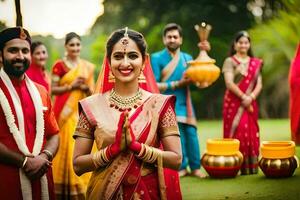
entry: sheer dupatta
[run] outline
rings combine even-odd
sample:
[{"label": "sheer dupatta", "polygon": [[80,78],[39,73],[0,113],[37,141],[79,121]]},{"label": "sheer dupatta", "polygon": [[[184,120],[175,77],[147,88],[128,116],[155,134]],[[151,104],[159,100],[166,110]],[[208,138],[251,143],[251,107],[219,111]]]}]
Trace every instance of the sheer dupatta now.
[{"label": "sheer dupatta", "polygon": [[[164,183],[166,186],[166,198],[169,199],[180,200],[182,199],[180,189],[179,179],[178,172],[174,170],[170,169],[164,168],[163,172],[164,176],[162,177],[162,181],[164,178]],[[110,65],[108,60],[107,57],[105,57],[101,71],[99,74],[94,93],[100,93],[102,94],[106,92],[111,90],[114,86],[114,78],[112,74],[110,69]],[[159,94],[159,90],[157,86],[150,62],[149,56],[147,54],[145,61],[145,66],[143,71],[139,78],[139,84],[140,88],[152,93],[156,93]]]}]

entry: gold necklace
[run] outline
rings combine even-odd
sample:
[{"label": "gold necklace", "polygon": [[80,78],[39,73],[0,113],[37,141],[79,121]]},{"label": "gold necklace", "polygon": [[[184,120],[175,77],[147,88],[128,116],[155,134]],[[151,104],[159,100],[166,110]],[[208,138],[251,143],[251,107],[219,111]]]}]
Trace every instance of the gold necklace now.
[{"label": "gold necklace", "polygon": [[113,107],[121,112],[126,111],[126,110],[131,112],[132,108],[137,108],[141,103],[142,98],[142,93],[139,89],[137,92],[134,96],[130,97],[123,97],[116,93],[116,92],[113,88],[109,96],[110,107]]},{"label": "gold necklace", "polygon": [[236,58],[239,63],[240,71],[242,75],[247,75],[248,67],[249,62],[250,60],[249,56],[243,57],[245,58],[240,57],[237,55],[235,55]]}]

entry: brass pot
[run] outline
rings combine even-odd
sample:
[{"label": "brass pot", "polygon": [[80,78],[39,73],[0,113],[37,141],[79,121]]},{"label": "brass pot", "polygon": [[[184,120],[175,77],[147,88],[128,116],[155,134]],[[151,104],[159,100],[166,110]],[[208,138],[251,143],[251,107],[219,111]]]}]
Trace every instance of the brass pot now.
[{"label": "brass pot", "polygon": [[188,62],[189,67],[186,72],[186,75],[194,82],[200,84],[200,86],[205,87],[207,87],[217,80],[220,74],[220,69],[215,65],[214,64],[215,60],[212,59],[211,61],[207,61],[207,62],[200,60],[195,60]]},{"label": "brass pot", "polygon": [[298,166],[298,159],[295,155],[295,143],[291,141],[264,141],[261,145],[261,153],[262,157],[259,162],[259,165],[266,177],[273,178],[279,178],[288,177],[292,176],[295,170]]},{"label": "brass pot", "polygon": [[243,157],[241,153],[236,153],[238,154],[224,156],[216,155],[210,155],[206,153],[202,156],[201,163],[202,165],[209,175],[214,178],[232,178],[236,176],[241,167],[242,161],[243,161]]},{"label": "brass pot", "polygon": [[201,159],[201,163],[204,168],[211,177],[218,178],[232,178],[236,176],[241,167],[243,160],[243,156],[239,150],[239,141],[235,139],[207,139],[207,148],[206,152]]},{"label": "brass pot", "polygon": [[[186,75],[197,85],[202,88],[207,87],[217,80],[220,74],[220,69],[214,64],[216,61],[208,56],[207,52],[205,50],[201,50],[198,57],[194,60],[188,62],[188,68],[186,71]],[[202,22],[200,26],[195,24],[195,28],[198,33],[200,40],[200,41],[204,41],[208,39],[209,34],[212,28],[211,25]]]},{"label": "brass pot", "polygon": [[298,157],[294,156],[293,157],[278,159],[264,158],[262,157],[259,162],[259,166],[267,178],[279,178],[288,177],[292,176],[294,172],[298,165],[297,158]]}]

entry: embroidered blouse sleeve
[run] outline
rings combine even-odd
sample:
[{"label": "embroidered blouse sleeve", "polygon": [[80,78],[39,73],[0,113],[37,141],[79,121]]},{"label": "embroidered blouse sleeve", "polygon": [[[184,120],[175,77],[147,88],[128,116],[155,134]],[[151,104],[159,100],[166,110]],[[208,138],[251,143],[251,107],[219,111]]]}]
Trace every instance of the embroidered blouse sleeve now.
[{"label": "embroidered blouse sleeve", "polygon": [[165,112],[163,114],[160,119],[158,130],[158,132],[161,138],[169,136],[180,136],[177,122],[175,112],[171,105],[168,105]]},{"label": "embroidered blouse sleeve", "polygon": [[84,113],[80,113],[80,114],[76,129],[75,130],[75,134],[74,132],[73,138],[76,139],[78,137],[83,137],[89,139],[94,139],[94,134],[93,136],[94,130],[94,128],[90,123]]},{"label": "embroidered blouse sleeve", "polygon": [[223,73],[228,72],[232,73],[233,75],[234,71],[234,68],[232,60],[229,56],[228,58],[226,58],[223,65],[222,70]]},{"label": "embroidered blouse sleeve", "polygon": [[56,62],[52,68],[52,72],[51,76],[52,82],[58,82],[62,76],[63,76],[64,72],[62,65],[62,63],[61,62],[57,62],[57,64]]}]

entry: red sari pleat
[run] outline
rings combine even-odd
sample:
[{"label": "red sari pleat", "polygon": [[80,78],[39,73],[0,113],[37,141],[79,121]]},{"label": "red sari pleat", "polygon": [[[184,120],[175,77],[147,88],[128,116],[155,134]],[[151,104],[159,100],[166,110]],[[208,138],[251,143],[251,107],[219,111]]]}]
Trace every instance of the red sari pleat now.
[{"label": "red sari pleat", "polygon": [[300,143],[300,44],[298,44],[298,45],[295,57],[291,63],[290,70],[289,78],[290,90],[290,121],[292,137],[292,139],[298,146]]}]

